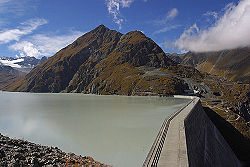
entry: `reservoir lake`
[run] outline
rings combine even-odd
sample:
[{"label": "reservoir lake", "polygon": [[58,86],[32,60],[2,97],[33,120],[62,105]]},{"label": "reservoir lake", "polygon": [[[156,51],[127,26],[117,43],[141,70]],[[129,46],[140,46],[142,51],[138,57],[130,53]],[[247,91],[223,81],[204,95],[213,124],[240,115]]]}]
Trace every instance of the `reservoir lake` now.
[{"label": "reservoir lake", "polygon": [[0,133],[13,138],[21,138],[39,144],[57,147],[66,152],[72,152],[84,156],[91,156],[96,160],[109,165],[120,167],[138,167],[142,165],[159,131],[162,124],[165,119],[188,103],[190,99],[142,96],[105,96],[95,95],[54,93],[22,93],[0,92]]}]

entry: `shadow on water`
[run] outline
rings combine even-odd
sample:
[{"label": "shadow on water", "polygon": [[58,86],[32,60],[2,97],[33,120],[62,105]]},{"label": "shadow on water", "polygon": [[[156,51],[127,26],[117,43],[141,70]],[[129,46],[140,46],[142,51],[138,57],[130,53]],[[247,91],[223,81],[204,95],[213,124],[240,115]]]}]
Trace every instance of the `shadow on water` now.
[{"label": "shadow on water", "polygon": [[238,159],[242,161],[245,165],[250,166],[250,140],[249,140],[242,135],[239,131],[228,122],[211,109],[207,107],[204,107],[204,109],[206,113],[210,119],[220,132],[229,145],[231,147]]}]

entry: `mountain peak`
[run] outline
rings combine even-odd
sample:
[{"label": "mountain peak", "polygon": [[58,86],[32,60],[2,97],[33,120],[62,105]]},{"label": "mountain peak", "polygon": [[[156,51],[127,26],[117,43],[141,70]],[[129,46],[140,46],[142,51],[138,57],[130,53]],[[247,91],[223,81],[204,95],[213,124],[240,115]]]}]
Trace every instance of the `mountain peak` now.
[{"label": "mountain peak", "polygon": [[[116,93],[130,95],[135,91],[143,92],[150,89],[149,79],[144,80],[144,76],[145,70],[139,70],[139,66],[147,69],[156,68],[163,68],[174,64],[171,60],[167,58],[161,48],[151,39],[147,37],[140,31],[131,31],[124,35],[114,30],[111,30],[103,25],[101,25],[80,37],[67,47],[58,52],[36,68],[34,69],[19,82],[10,86],[8,89],[16,91],[41,92],[83,92],[87,93],[110,94]],[[170,80],[183,86],[181,80],[178,81],[170,76],[165,78],[157,75],[158,79],[162,81],[162,86],[167,87],[163,85]],[[170,84],[169,91],[174,92],[182,90],[175,88],[176,84]],[[134,86],[134,82],[138,83],[138,89]],[[134,78],[134,81],[129,80],[126,78]],[[141,84],[145,81],[145,85]]]},{"label": "mountain peak", "polygon": [[108,28],[104,25],[102,24],[96,27],[97,28]]},{"label": "mountain peak", "polygon": [[121,42],[129,44],[133,44],[140,43],[143,41],[145,41],[149,39],[149,38],[144,35],[141,31],[131,31],[122,36],[121,41]]},{"label": "mountain peak", "polygon": [[94,31],[107,31],[111,30],[104,25],[102,24],[100,25],[93,30]]},{"label": "mountain peak", "polygon": [[137,31],[131,31],[126,34],[126,36],[135,36],[143,38],[147,38],[145,34],[144,35],[141,31],[135,30]]}]

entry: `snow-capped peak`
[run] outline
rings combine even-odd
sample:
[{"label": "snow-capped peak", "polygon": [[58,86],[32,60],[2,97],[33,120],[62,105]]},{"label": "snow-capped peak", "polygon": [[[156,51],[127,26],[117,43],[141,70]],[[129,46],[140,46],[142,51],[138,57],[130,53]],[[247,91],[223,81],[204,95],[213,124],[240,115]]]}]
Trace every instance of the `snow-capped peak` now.
[{"label": "snow-capped peak", "polygon": [[15,63],[23,62],[25,60],[23,58],[13,59],[14,60],[8,59],[4,59],[0,58],[0,62],[2,65],[9,66],[16,68],[23,68],[18,64]]}]

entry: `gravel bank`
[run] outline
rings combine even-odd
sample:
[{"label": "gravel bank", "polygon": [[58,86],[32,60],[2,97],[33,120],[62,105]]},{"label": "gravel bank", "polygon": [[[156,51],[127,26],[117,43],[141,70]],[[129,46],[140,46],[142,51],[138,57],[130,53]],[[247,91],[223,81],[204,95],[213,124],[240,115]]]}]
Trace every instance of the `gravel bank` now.
[{"label": "gravel bank", "polygon": [[52,147],[44,146],[26,141],[21,139],[12,139],[8,137],[4,136],[0,132],[0,167],[34,167],[49,166],[53,167],[64,166],[79,166],[83,167],[88,166],[96,166],[101,167],[108,166],[94,160],[92,157],[86,156],[82,157],[73,153],[66,153],[56,147]]}]

